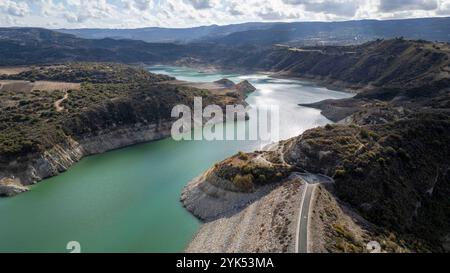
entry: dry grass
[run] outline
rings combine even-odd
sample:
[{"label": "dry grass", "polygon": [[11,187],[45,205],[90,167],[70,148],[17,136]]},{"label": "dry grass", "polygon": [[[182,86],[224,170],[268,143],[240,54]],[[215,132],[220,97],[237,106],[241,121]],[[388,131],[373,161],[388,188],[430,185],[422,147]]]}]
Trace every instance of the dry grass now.
[{"label": "dry grass", "polygon": [[216,95],[225,95],[230,92],[236,91],[236,89],[232,87],[225,87],[222,85],[217,83],[211,82],[204,83],[200,82],[190,82],[175,80],[177,81],[170,81],[168,82],[183,86],[200,89],[203,90],[207,90]]},{"label": "dry grass", "polygon": [[27,81],[20,81],[9,80],[5,81],[0,81],[0,91],[7,90],[13,90],[23,92],[27,92],[35,90],[48,91],[61,90],[59,91],[76,90],[80,90],[81,86],[79,83],[54,82],[44,81],[31,82]]},{"label": "dry grass", "polygon": [[0,67],[0,75],[4,74],[5,75],[11,75],[18,74],[25,71],[30,70],[30,69],[31,68],[23,66],[25,67]]}]

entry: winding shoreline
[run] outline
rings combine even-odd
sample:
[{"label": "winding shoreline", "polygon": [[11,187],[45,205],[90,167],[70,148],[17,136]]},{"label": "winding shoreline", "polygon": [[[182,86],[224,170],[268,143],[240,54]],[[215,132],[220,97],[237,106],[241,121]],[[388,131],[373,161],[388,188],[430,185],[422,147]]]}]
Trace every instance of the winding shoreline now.
[{"label": "winding shoreline", "polygon": [[[134,145],[162,139],[170,136],[171,121],[160,124],[154,124],[139,127],[133,126],[126,128],[121,128],[107,132],[103,134],[91,137],[84,138],[78,141],[71,138],[67,138],[66,142],[55,145],[54,147],[42,153],[28,155],[27,159],[10,163],[7,167],[3,168],[1,175],[5,177],[0,180],[0,195],[10,197],[26,191],[30,190],[28,186],[38,183],[45,179],[55,176],[66,171],[83,158],[92,155],[105,153],[105,152],[128,147]],[[20,172],[8,172],[8,168],[13,170],[20,169]]]},{"label": "winding shoreline", "polygon": [[[11,197],[30,190],[29,186],[33,185],[43,180],[57,175],[66,171],[76,163],[86,156],[105,153],[105,152],[128,147],[134,145],[167,138],[171,135],[171,128],[174,120],[169,117],[162,117],[157,123],[144,124],[138,123],[102,130],[93,135],[81,136],[66,136],[62,142],[54,143],[52,147],[41,152],[30,153],[10,161],[6,162],[0,162],[0,196]],[[246,81],[235,83],[231,82],[235,86],[226,86],[219,83],[200,83],[176,81],[172,81],[168,83],[177,86],[184,86],[200,90],[207,90],[213,93],[221,94],[225,97],[231,96],[230,98],[240,103],[245,103],[245,99],[249,93],[254,92],[254,87]],[[62,100],[57,100],[54,105],[62,102]],[[62,98],[63,100],[68,98],[68,94]]]}]

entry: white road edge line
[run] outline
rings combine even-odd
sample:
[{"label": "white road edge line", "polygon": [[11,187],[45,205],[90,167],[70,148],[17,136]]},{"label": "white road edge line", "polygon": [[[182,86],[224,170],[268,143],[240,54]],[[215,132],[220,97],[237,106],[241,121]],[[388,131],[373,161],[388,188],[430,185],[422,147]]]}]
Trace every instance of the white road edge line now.
[{"label": "white road edge line", "polygon": [[307,189],[309,185],[306,181],[303,181],[305,186],[303,192],[302,197],[300,203],[300,208],[298,218],[298,220],[296,232],[296,238],[295,253],[299,253],[299,237],[301,221],[303,205],[307,190]]},{"label": "white road edge line", "polygon": [[310,239],[311,219],[311,215],[312,217],[311,211],[313,206],[313,202],[317,185],[309,185],[313,187],[313,189],[311,193],[310,206],[309,204],[308,219],[307,229],[306,252],[309,253],[310,253]]}]

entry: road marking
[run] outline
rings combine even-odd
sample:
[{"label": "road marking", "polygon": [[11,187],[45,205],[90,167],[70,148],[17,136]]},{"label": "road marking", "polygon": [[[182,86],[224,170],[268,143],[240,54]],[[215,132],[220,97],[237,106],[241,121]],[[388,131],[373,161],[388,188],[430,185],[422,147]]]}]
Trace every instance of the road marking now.
[{"label": "road marking", "polygon": [[304,189],[301,201],[298,219],[298,223],[296,235],[296,253],[308,253],[310,246],[309,240],[310,236],[310,219],[312,207],[312,202],[316,187],[319,184],[335,183],[333,179],[327,176],[323,175],[318,175],[307,173],[297,173],[296,175],[300,176],[305,183],[305,189]]},{"label": "road marking", "polygon": [[302,220],[302,210],[305,197],[306,193],[306,189],[308,185],[305,181],[304,187],[306,188],[303,191],[303,192],[300,204],[298,219],[296,234],[296,241],[295,250],[298,254],[299,252],[299,245],[300,237],[299,239],[300,231],[300,227]]}]

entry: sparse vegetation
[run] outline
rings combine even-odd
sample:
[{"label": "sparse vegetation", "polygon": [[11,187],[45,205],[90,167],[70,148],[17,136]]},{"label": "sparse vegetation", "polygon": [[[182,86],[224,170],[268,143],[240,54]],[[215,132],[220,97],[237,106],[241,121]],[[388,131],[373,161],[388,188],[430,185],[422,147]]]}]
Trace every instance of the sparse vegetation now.
[{"label": "sparse vegetation", "polygon": [[[191,104],[194,96],[201,94],[208,103],[215,99],[206,90],[199,90],[194,88],[163,83],[171,77],[157,75],[129,66],[119,64],[85,63],[72,63],[62,65],[32,67],[16,75],[5,75],[3,78],[19,80],[39,80],[33,86],[46,90],[37,90],[27,85],[17,89],[18,84],[2,86],[0,92],[0,161],[6,162],[10,159],[33,152],[42,151],[58,143],[63,143],[68,135],[76,139],[86,134],[95,134],[99,131],[129,124],[144,124],[166,119],[169,120],[172,106],[180,103]],[[61,90],[53,90],[42,85],[40,81],[55,81],[78,82],[82,85],[46,84],[52,87],[73,87],[78,86],[80,88],[67,90],[68,99],[63,101],[60,106],[65,110],[58,112],[55,106],[55,102],[63,98],[65,93]]]},{"label": "sparse vegetation", "polygon": [[[336,182],[336,191],[338,196],[358,209],[360,213],[372,222],[389,230],[405,234],[414,234],[434,245],[435,248],[439,248],[438,240],[450,232],[450,215],[435,212],[450,209],[449,199],[442,196],[449,193],[450,185],[444,178],[448,170],[447,160],[450,156],[450,115],[441,113],[416,112],[405,116],[397,121],[380,124],[355,126],[335,125],[332,130],[319,128],[308,131],[293,146],[292,155],[296,158],[290,158],[291,154],[287,153],[289,162],[309,171],[333,176]],[[431,188],[436,189],[432,197],[425,192]],[[329,151],[324,154],[318,151]],[[417,208],[419,201],[421,206]],[[347,245],[344,249],[349,250]]]},{"label": "sparse vegetation", "polygon": [[69,82],[73,83],[112,84],[132,84],[153,83],[171,80],[174,78],[167,76],[153,74],[141,69],[126,65],[110,63],[70,63],[68,64],[38,66],[30,67],[30,69],[23,71],[18,74],[13,74],[0,76],[1,78],[13,80],[44,81]]},{"label": "sparse vegetation", "polygon": [[253,191],[255,186],[254,183],[254,178],[252,174],[240,175],[242,174],[238,174],[232,179],[233,184],[244,192],[249,192]]},{"label": "sparse vegetation", "polygon": [[238,158],[244,161],[247,161],[249,158],[249,156],[245,153],[241,151],[238,153]]}]

